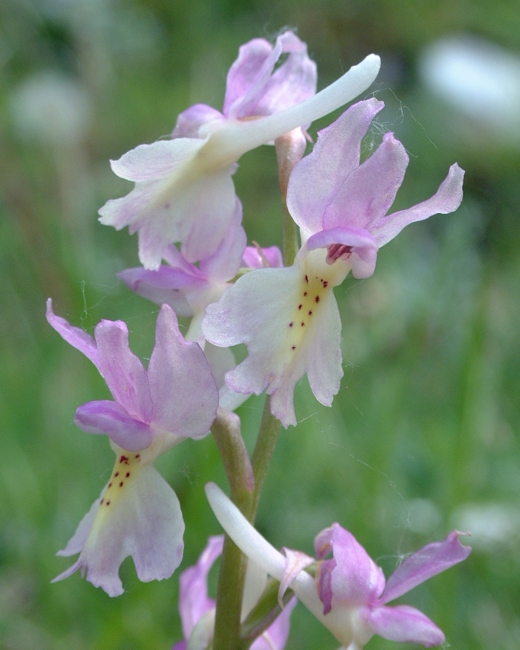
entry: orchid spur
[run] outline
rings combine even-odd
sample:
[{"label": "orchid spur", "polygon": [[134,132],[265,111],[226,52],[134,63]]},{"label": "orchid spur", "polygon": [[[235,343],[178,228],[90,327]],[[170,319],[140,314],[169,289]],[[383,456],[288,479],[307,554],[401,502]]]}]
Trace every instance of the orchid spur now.
[{"label": "orchid spur", "polygon": [[[120,229],[129,226],[131,232],[139,232],[139,259],[147,270],[158,270],[166,247],[180,241],[182,254],[192,263],[211,255],[225,236],[235,212],[236,199],[232,177],[238,160],[244,153],[322,117],[353,99],[369,87],[379,71],[380,61],[378,56],[371,54],[330,86],[313,96],[315,79],[303,45],[291,31],[280,36],[271,53],[265,42],[256,39],[245,45],[229,74],[223,115],[207,106],[196,105],[181,115],[172,139],[139,146],[111,163],[113,171],[122,178],[135,182],[135,188],[125,197],[107,202],[99,211],[101,223]],[[289,52],[289,58],[273,73],[275,63],[283,52]]]},{"label": "orchid spur", "polygon": [[[304,570],[313,560],[302,553],[285,549],[285,557],[263,538],[222,491],[213,483],[206,484],[206,494],[217,519],[242,552],[261,566],[272,576],[280,581],[280,596],[288,588],[292,589],[299,599],[332,633],[346,650],[361,650],[375,634],[393,641],[419,643],[429,647],[444,643],[445,637],[441,630],[421,612],[404,604],[388,608],[387,603],[406,593],[421,583],[467,558],[471,549],[460,544],[457,531],[453,531],[443,541],[429,544],[405,559],[386,582],[382,572],[352,535],[337,523],[318,534],[314,542],[318,562],[315,578]],[[324,559],[332,551],[333,559]]]},{"label": "orchid spur", "polygon": [[[216,602],[208,594],[208,574],[216,560],[222,552],[224,538],[222,535],[210,537],[206,546],[196,564],[185,570],[180,577],[179,609],[185,640],[176,643],[171,650],[192,650],[192,648],[208,648],[212,640],[214,624]],[[288,637],[291,613],[297,602],[294,597],[285,607],[281,613],[261,636],[256,639],[251,646],[251,650],[283,650]],[[251,561],[248,565],[242,611],[242,620],[246,617],[258,600],[266,584],[267,576],[264,570],[258,567]]]},{"label": "orchid spur", "polygon": [[340,345],[341,323],[333,288],[339,285],[351,271],[355,278],[367,278],[373,274],[379,248],[392,239],[407,225],[439,213],[450,213],[457,209],[462,199],[463,172],[456,164],[452,165],[446,178],[432,197],[410,208],[387,215],[402,182],[408,162],[408,156],[402,144],[390,132],[385,135],[381,144],[369,158],[360,164],[361,141],[374,117],[383,107],[383,102],[370,99],[353,105],[334,123],[320,132],[314,150],[296,165],[290,177],[287,196],[287,208],[300,229],[301,247],[292,266],[279,269],[261,269],[247,274],[226,291],[218,303],[209,305],[203,324],[204,335],[213,345],[228,346],[245,343],[249,354],[243,362],[225,376],[228,386],[238,392],[261,394],[265,390],[271,397],[271,411],[285,427],[296,424],[293,396],[296,382],[306,373],[317,400],[328,407],[338,391],[343,371]]},{"label": "orchid spur", "polygon": [[146,581],[170,577],[182,560],[184,523],[178,500],[174,492],[153,466],[156,457],[188,438],[200,438],[206,435],[215,417],[218,405],[218,392],[208,364],[198,344],[186,342],[179,331],[175,314],[167,304],[162,307],[157,319],[155,344],[147,371],[129,348],[127,326],[121,321],[102,320],[96,327],[94,338],[54,314],[50,298],[47,304],[47,318],[52,327],[69,343],[92,361],[106,381],[114,399],[90,402],[76,409],[75,424],[89,433],[108,435],[117,459],[108,483],[80,523],[73,537],[58,555],[69,556],[80,553],[78,560],[54,581],[66,578],[79,569],[93,585],[102,587],[111,597],[124,592],[118,573],[120,564],[129,555],[133,557],[139,580]]}]

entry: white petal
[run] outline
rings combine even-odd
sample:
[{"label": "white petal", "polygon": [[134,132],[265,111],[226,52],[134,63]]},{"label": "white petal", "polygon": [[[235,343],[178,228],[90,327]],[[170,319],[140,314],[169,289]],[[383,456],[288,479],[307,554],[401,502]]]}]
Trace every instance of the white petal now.
[{"label": "white petal", "polygon": [[[128,463],[117,460],[115,470],[105,491],[77,562],[54,580],[63,579],[78,569],[87,573],[87,579],[96,586],[100,586],[111,596],[119,595],[124,591],[118,574],[120,565],[126,557],[132,556],[139,579],[144,582],[169,578],[182,560],[184,524],[178,500],[174,492],[151,464],[139,466],[135,454],[129,454]],[[86,526],[94,510],[94,505],[61,555],[70,554],[84,536]]]}]

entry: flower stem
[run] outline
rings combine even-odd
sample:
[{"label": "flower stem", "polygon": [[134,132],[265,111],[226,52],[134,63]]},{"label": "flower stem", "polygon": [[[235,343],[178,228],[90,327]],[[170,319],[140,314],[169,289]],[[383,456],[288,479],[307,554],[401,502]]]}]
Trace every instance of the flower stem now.
[{"label": "flower stem", "polygon": [[[224,466],[230,485],[231,499],[248,520],[253,524],[261,492],[280,430],[280,422],[271,414],[269,397],[267,397],[256,445],[250,462],[240,431],[240,420],[236,415],[220,409],[212,428],[212,432],[223,459]],[[215,628],[213,650],[237,650],[244,647],[240,637],[240,620],[247,559],[240,550],[226,535],[222,557],[218,583]]]},{"label": "flower stem", "polygon": [[[226,534],[223,550],[218,584],[215,626],[213,646],[214,650],[238,650],[240,638],[241,613],[247,558]],[[227,477],[230,485],[231,499],[248,520],[250,520],[254,494],[254,479],[250,460],[241,435],[239,416],[220,408],[211,430],[222,458]]]},{"label": "flower stem", "polygon": [[257,439],[251,462],[254,476],[254,489],[250,522],[253,523],[255,518],[261,493],[268,469],[279,435],[281,425],[278,419],[271,413],[270,404],[270,396],[266,396],[262,419]]}]

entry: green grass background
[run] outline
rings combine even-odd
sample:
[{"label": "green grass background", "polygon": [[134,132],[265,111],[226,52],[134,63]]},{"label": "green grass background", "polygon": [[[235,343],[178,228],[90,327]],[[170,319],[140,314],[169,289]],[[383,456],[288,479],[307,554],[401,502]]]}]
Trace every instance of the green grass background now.
[{"label": "green grass background", "polygon": [[[0,441],[0,647],[9,650],[160,650],[181,638],[177,608],[178,574],[160,583],[139,584],[130,560],[121,567],[126,593],[114,600],[76,575],[54,586],[48,583],[71,562],[56,557],[103,486],[114,459],[106,440],[80,432],[73,424],[74,408],[88,400],[108,398],[108,389],[88,360],[62,341],[44,320],[45,298],[53,296],[56,312],[90,331],[101,318],[127,320],[135,352],[150,356],[157,307],[133,295],[114,277],[117,271],[137,264],[136,239],[97,224],[96,211],[107,199],[124,195],[131,186],[111,173],[107,160],[171,132],[178,113],[196,101],[222,106],[225,76],[240,44],[256,36],[273,37],[284,26],[295,27],[317,63],[321,88],[373,50],[385,61],[374,93],[388,105],[367,140],[367,151],[380,140],[381,130],[394,130],[411,154],[411,164],[395,208],[405,207],[432,195],[454,160],[467,170],[464,203],[457,213],[411,226],[380,252],[375,276],[362,282],[350,278],[336,291],[343,319],[344,381],[331,410],[317,404],[304,381],[297,389],[298,426],[281,434],[259,510],[258,527],[273,543],[312,552],[313,536],[335,520],[350,529],[389,575],[402,555],[473,521],[472,555],[465,563],[429,581],[400,600],[423,609],[444,631],[452,649],[517,649],[520,645],[520,513],[519,396],[520,157],[513,145],[495,142],[481,125],[467,125],[463,136],[452,111],[424,89],[417,75],[418,54],[430,41],[454,33],[478,34],[519,52],[520,16],[516,2],[509,0],[362,0],[266,1],[244,0],[76,0],[8,0],[0,6]],[[69,76],[82,86],[92,109],[89,125],[81,139],[60,147],[23,132],[12,99],[23,80],[49,69]],[[203,486],[209,480],[226,483],[211,437],[195,443],[188,440],[156,463],[179,496],[187,524],[184,568],[196,560],[208,536],[220,530],[204,498]],[[245,155],[235,178],[249,239],[268,245],[281,242],[280,210],[273,148],[265,147]],[[288,650],[338,647],[331,635],[300,606],[295,612]],[[240,409],[247,444],[253,446],[263,399],[252,398]],[[375,650],[401,646],[375,638],[368,645]],[[330,117],[312,126],[311,132],[331,121]]]}]

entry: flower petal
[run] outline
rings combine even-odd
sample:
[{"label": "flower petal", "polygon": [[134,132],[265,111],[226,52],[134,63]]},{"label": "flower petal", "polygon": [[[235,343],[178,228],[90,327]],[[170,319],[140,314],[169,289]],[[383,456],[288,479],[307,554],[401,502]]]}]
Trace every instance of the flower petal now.
[{"label": "flower petal", "polygon": [[287,202],[288,208],[295,222],[308,233],[315,233],[323,229],[322,218],[326,209],[346,177],[356,169],[359,163],[361,141],[375,115],[383,108],[384,104],[372,98],[353,105],[346,111],[330,126],[318,132],[318,138],[312,152],[298,163],[291,174],[288,187]]},{"label": "flower petal", "polygon": [[[178,500],[171,488],[151,465],[144,465],[139,469],[114,501],[108,505],[108,501],[99,506],[78,560],[74,565],[53,580],[64,579],[78,569],[87,573],[87,578],[94,586],[101,587],[112,597],[123,593],[122,584],[118,574],[120,565],[127,556],[133,557],[138,577],[143,582],[168,578],[179,565],[182,558],[184,524]],[[92,508],[63,553],[69,554],[71,543],[77,549],[76,538],[84,535],[86,524],[91,522],[93,512]]]},{"label": "flower petal", "polygon": [[296,423],[293,400],[295,384],[305,373],[309,373],[309,379],[319,401],[328,407],[338,390],[342,372],[339,344],[340,321],[332,288],[339,282],[338,278],[324,280],[325,276],[322,272],[337,274],[337,270],[327,266],[320,255],[322,270],[313,253],[308,254],[303,250],[293,266],[277,269],[270,268],[251,271],[226,290],[219,302],[208,306],[202,326],[205,337],[213,344],[226,347],[244,342],[248,349],[248,357],[226,376],[226,384],[236,392],[260,394],[265,391],[271,396],[271,410],[285,427]]},{"label": "flower petal", "polygon": [[172,138],[195,138],[199,137],[199,131],[202,126],[216,119],[224,119],[224,116],[217,110],[205,104],[196,104],[179,114],[175,127],[171,135]]},{"label": "flower petal", "polygon": [[193,168],[191,177],[175,179],[166,186],[160,187],[148,196],[139,215],[139,219],[134,221],[132,227],[133,231],[139,230],[139,259],[146,269],[156,270],[160,263],[164,248],[174,242],[182,242],[181,251],[188,261],[195,262],[214,253],[227,232],[234,215],[236,206],[236,198],[230,168],[207,172],[202,165]]},{"label": "flower petal", "polygon": [[[349,251],[347,257],[352,268],[353,276],[357,278],[368,278],[374,273],[377,257],[378,247],[376,242],[369,232],[363,229],[354,227],[344,226],[321,231],[311,236],[307,241],[307,246],[308,250],[312,250],[322,247],[329,247],[338,245],[343,246],[347,246]],[[330,253],[327,258],[329,261]]]},{"label": "flower petal", "polygon": [[[138,182],[154,180],[165,178],[173,173],[191,159],[194,154],[203,143],[190,139],[180,138],[173,140],[163,140],[148,144],[140,145],[124,154],[117,160],[111,161],[111,167],[113,172],[120,177],[131,181]],[[103,207],[99,213],[102,214]]]},{"label": "flower petal", "polygon": [[46,316],[49,323],[62,337],[67,342],[77,349],[90,359],[99,370],[99,356],[97,346],[95,340],[88,333],[81,329],[73,326],[63,318],[54,314],[52,304],[52,298],[47,299],[47,309]]},{"label": "flower petal", "polygon": [[332,527],[330,542],[336,566],[332,573],[331,584],[333,595],[333,602],[341,601],[350,605],[363,605],[372,604],[380,595],[384,589],[385,581],[382,570],[378,567],[350,532],[342,528],[339,524],[335,523]]},{"label": "flower petal", "polygon": [[193,311],[179,287],[183,288],[199,284],[203,281],[182,271],[161,264],[157,271],[149,271],[141,267],[126,269],[116,275],[135,293],[159,305],[169,304],[179,317],[188,317],[193,315]]},{"label": "flower petal", "polygon": [[393,203],[398,190],[403,181],[409,158],[402,144],[394,138],[393,133],[386,133],[381,144],[372,155],[348,175],[326,209],[323,218],[323,229],[350,226],[372,231],[372,227],[378,224],[385,215]]},{"label": "flower petal", "polygon": [[207,258],[200,260],[199,268],[209,282],[213,284],[226,282],[232,279],[238,271],[247,242],[246,233],[241,225],[242,217],[242,205],[237,197],[234,218],[230,224],[227,232],[214,254]]},{"label": "flower petal", "polygon": [[307,46],[293,32],[286,32],[276,39],[282,42],[282,52],[289,54],[284,63],[277,68],[271,76],[259,100],[253,108],[255,114],[264,115],[285,110],[313,96],[316,92],[317,80],[317,73],[316,64],[307,56]]},{"label": "flower petal", "polygon": [[272,267],[273,268],[278,268],[283,267],[283,263],[282,254],[279,248],[275,246],[264,248],[259,248],[255,246],[247,246],[243,255],[243,265],[248,268],[255,269]]},{"label": "flower petal", "polygon": [[88,402],[76,410],[74,421],[77,426],[88,433],[99,434],[106,434],[119,446],[130,451],[140,451],[148,447],[152,440],[152,433],[148,425],[131,417],[123,407],[116,402],[105,400]]},{"label": "flower petal", "polygon": [[[238,58],[229,70],[227,81],[226,98],[224,105],[224,112],[227,117],[238,119],[249,116],[268,115],[275,112],[284,110],[309,98],[316,92],[316,64],[307,57],[307,46],[291,31],[279,35],[273,48],[265,39],[256,38],[240,48]],[[289,55],[282,65],[273,73],[275,64],[284,52]]]},{"label": "flower petal", "polygon": [[435,575],[466,559],[471,551],[471,547],[461,545],[458,537],[461,533],[453,530],[444,540],[429,544],[407,558],[389,578],[385,589],[379,601],[382,604],[390,602]]},{"label": "flower petal", "polygon": [[95,337],[98,349],[100,370],[116,402],[123,406],[131,417],[146,423],[150,422],[153,408],[147,374],[140,360],[130,349],[128,339],[128,330],[126,324],[122,321],[113,321],[103,320],[95,327]]},{"label": "flower petal", "polygon": [[439,645],[445,642],[445,635],[431,620],[418,610],[412,607],[402,605],[394,607],[377,607],[372,610],[365,609],[362,615],[375,633],[389,640],[401,642],[419,643],[427,647]]},{"label": "flower petal", "polygon": [[234,411],[248,399],[250,395],[235,392],[229,388],[225,382],[225,376],[227,372],[236,366],[236,361],[233,353],[228,347],[217,347],[206,341],[204,347],[204,352],[219,391],[219,406],[224,409],[230,411]]},{"label": "flower petal", "polygon": [[[100,506],[100,500],[106,488],[103,488],[100,497],[96,499],[89,510],[81,520],[73,536],[68,542],[66,547],[55,554],[58,556],[68,557],[80,553],[85,544]],[[53,582],[62,579],[60,575],[53,580]],[[75,569],[70,574],[74,573]]]},{"label": "flower petal", "polygon": [[238,57],[231,66],[227,75],[226,91],[223,109],[224,115],[236,119],[247,115],[248,104],[252,102],[263,88],[272,71],[277,60],[281,53],[281,45],[275,50],[266,39],[256,38],[240,46]]},{"label": "flower petal", "polygon": [[283,550],[286,557],[286,561],[278,594],[278,603],[281,609],[284,610],[283,602],[283,598],[286,591],[290,586],[295,577],[303,570],[315,562],[315,560],[304,553],[299,551],[295,551],[284,547]]},{"label": "flower petal", "polygon": [[[303,101],[314,94],[316,89],[316,65],[307,57],[307,46],[293,33],[289,31],[279,35],[273,48],[265,39],[254,39],[240,47],[238,57],[228,72],[224,112],[227,117],[237,119],[249,116],[260,116],[283,110]],[[282,53],[290,54],[285,62],[273,73],[274,67]]]},{"label": "flower petal", "polygon": [[196,343],[186,342],[179,331],[176,317],[172,309],[167,305],[163,305],[157,320],[155,346],[150,359],[148,374],[154,405],[153,425],[163,431],[186,437],[196,438],[206,435],[215,417],[218,406],[218,392],[211,371],[200,346]]},{"label": "flower petal", "polygon": [[267,630],[259,637],[255,640],[251,647],[251,650],[284,650],[289,636],[290,626],[290,617],[293,610],[297,603],[297,599],[293,598],[284,608],[281,613]]},{"label": "flower petal", "polygon": [[215,601],[208,594],[207,582],[209,572],[215,561],[222,553],[224,536],[220,535],[209,537],[208,542],[197,563],[184,571],[180,577],[180,584],[179,607],[184,638],[188,639],[197,623],[207,611],[215,607]]},{"label": "flower petal", "polygon": [[300,281],[300,274],[294,266],[280,269],[261,269],[252,271],[241,278],[232,286],[226,290],[219,302],[208,306],[203,323],[203,331],[207,340],[216,345],[224,347],[245,343],[253,360],[247,363],[244,370],[244,362],[234,371],[229,385],[240,392],[261,394],[269,385],[270,381],[283,367],[287,356],[279,348],[284,344],[282,322],[286,327],[292,317],[293,305],[286,306],[292,295],[297,294]]},{"label": "flower petal", "polygon": [[435,214],[447,214],[455,211],[459,206],[462,200],[462,187],[464,172],[456,163],[450,167],[448,175],[439,188],[435,195],[424,201],[408,209],[391,214],[385,217],[371,228],[371,232],[380,247],[397,236],[402,229],[410,223],[426,219]]}]

